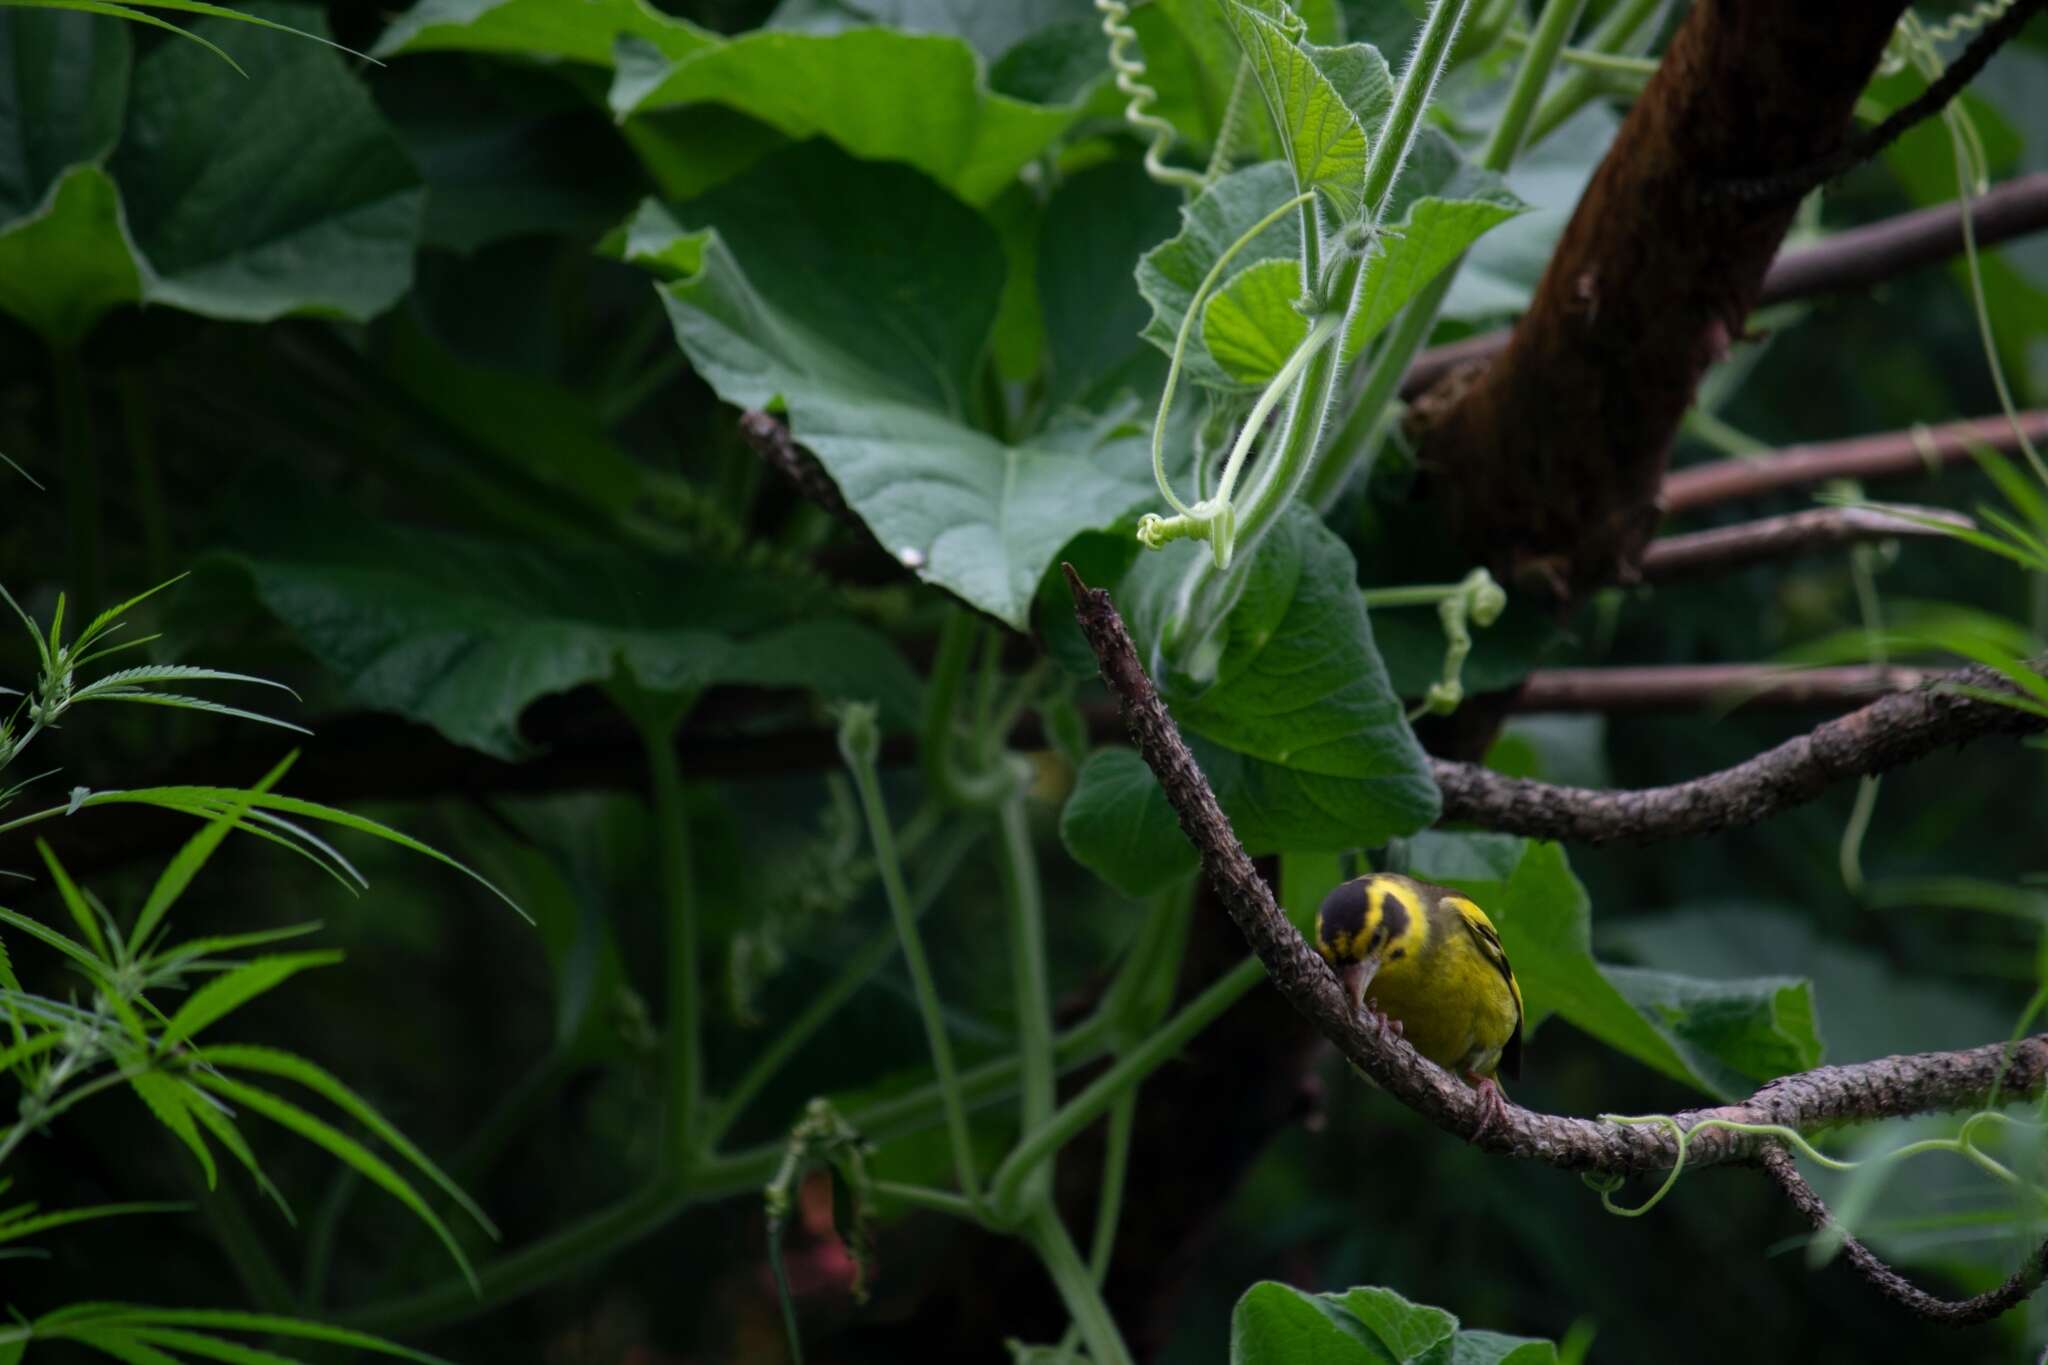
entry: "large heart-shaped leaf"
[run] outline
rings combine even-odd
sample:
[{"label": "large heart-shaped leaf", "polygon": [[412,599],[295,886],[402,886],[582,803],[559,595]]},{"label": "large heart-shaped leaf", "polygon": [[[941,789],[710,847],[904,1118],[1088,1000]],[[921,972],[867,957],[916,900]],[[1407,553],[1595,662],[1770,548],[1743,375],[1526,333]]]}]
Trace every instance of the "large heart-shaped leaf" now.
[{"label": "large heart-shaped leaf", "polygon": [[131,43],[130,26],[83,13],[10,7],[0,11],[0,48],[11,59],[0,63],[0,191],[0,225],[36,212],[60,177],[73,166],[102,160],[112,149],[120,131],[129,82]]},{"label": "large heart-shaped leaf", "polygon": [[451,740],[506,759],[521,755],[518,717],[535,698],[625,674],[642,689],[686,694],[724,683],[809,688],[833,697],[877,701],[896,725],[914,724],[920,684],[887,640],[782,582],[726,564],[642,553],[472,539],[275,509],[247,546],[223,556],[247,572],[259,600],[366,705],[430,724]]},{"label": "large heart-shaped leaf", "polygon": [[1232,1317],[1230,1365],[1557,1365],[1557,1352],[1552,1342],[1461,1328],[1457,1318],[1442,1309],[1414,1303],[1391,1289],[1364,1286],[1341,1293],[1314,1294],[1269,1280],[1255,1285],[1240,1298]]},{"label": "large heart-shaped leaf", "polygon": [[[1244,845],[1252,852],[1370,847],[1428,825],[1438,815],[1439,795],[1373,644],[1372,629],[1354,586],[1354,564],[1348,548],[1306,508],[1292,507],[1260,547],[1238,601],[1221,630],[1221,655],[1214,676],[1198,684],[1170,673],[1162,679],[1162,693]],[[1205,547],[1182,542],[1143,556],[1118,593],[1140,649],[1149,656],[1177,602],[1182,577]]]},{"label": "large heart-shaped leaf", "polygon": [[812,451],[881,542],[919,575],[1022,628],[1036,587],[1058,549],[1079,532],[1111,525],[1145,500],[1152,487],[1141,440],[1107,421],[1060,425],[1009,443],[976,428],[977,377],[1002,286],[1004,261],[994,233],[974,212],[907,167],[856,163],[826,143],[791,148],[691,204],[681,215],[696,230],[684,233],[656,214],[643,214],[625,235],[626,256],[683,276],[663,290],[678,340],[700,374],[728,403],[785,408],[794,434]]}]

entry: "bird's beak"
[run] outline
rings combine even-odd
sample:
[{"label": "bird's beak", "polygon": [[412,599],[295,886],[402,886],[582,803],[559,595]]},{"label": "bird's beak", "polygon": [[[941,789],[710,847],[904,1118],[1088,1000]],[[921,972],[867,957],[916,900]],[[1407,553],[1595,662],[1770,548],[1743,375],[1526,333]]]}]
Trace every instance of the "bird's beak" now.
[{"label": "bird's beak", "polygon": [[1347,993],[1354,1015],[1362,1008],[1366,992],[1380,965],[1380,953],[1374,952],[1362,960],[1347,964],[1340,970],[1340,979]]}]

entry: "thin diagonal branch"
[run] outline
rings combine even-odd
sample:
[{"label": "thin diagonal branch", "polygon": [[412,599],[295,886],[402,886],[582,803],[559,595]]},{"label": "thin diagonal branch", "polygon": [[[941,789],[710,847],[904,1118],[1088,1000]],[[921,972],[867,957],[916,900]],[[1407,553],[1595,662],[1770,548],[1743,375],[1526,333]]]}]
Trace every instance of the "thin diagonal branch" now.
[{"label": "thin diagonal branch", "polygon": [[1974,667],[1937,675],[1918,689],[1882,698],[1723,771],[1670,786],[1628,790],[1574,788],[1506,777],[1474,764],[1433,760],[1433,772],[1444,797],[1444,818],[1502,832],[1587,843],[1644,842],[1702,834],[1753,824],[1786,808],[1812,800],[1831,785],[1859,776],[1880,773],[1944,748],[1989,735],[2037,733],[2048,726],[2042,718],[2013,707],[1960,694],[1957,685],[2019,695],[2009,682],[1990,668]]},{"label": "thin diagonal branch", "polygon": [[[2006,456],[2019,452],[2020,444],[2013,422],[2000,415],[1920,428],[1789,447],[1767,456],[1709,462],[1673,471],[1663,479],[1659,501],[1666,515],[1790,488],[1806,487],[1839,478],[1870,479],[1901,477],[1971,460],[1972,445],[1981,445]],[[2018,412],[2018,429],[2035,443],[2048,441],[2048,409]]]},{"label": "thin diagonal branch", "polygon": [[1569,712],[1631,713],[1694,710],[1709,707],[1764,705],[1779,707],[1858,706],[1923,686],[1931,676],[1928,671],[1909,667],[1867,665],[1798,669],[1762,664],[1733,664],[1544,669],[1529,674],[1507,708],[1514,713]]},{"label": "thin diagonal branch", "polygon": [[[1125,626],[1106,591],[1087,588],[1071,565],[1063,565],[1081,625],[1137,748],[1155,775],[1188,838],[1197,850],[1207,879],[1282,996],[1353,1064],[1396,1099],[1451,1134],[1467,1137],[1483,1150],[1582,1171],[1622,1174],[1669,1169],[1678,1149],[1669,1128],[1544,1114],[1509,1105],[1504,1117],[1486,1125],[1477,1092],[1426,1060],[1391,1030],[1353,1011],[1334,974],[1301,937],[1242,848],[1205,778],[1141,665]],[[1771,1125],[1804,1131],[1838,1123],[1980,1107],[1994,1089],[2012,1100],[2039,1095],[2048,1079],[2048,1034],[1963,1050],[1890,1057],[1855,1065],[1823,1067],[1772,1081],[1741,1104],[1691,1110],[1670,1117],[1687,1134],[1687,1167],[1757,1160],[1775,1140],[1706,1122]]]},{"label": "thin diagonal branch", "polygon": [[[1726,573],[1758,563],[1827,550],[1867,541],[1917,537],[1938,537],[1944,533],[1921,522],[1874,509],[1858,507],[1825,507],[1756,521],[1656,539],[1647,546],[1640,567],[1644,581],[1661,582],[1697,575]],[[1963,530],[1975,527],[1972,519],[1944,508],[1913,508],[1922,516]]]},{"label": "thin diagonal branch", "polygon": [[[1850,1266],[1888,1298],[1921,1317],[1943,1325],[1962,1327],[1988,1322],[2018,1305],[2039,1287],[2048,1264],[2048,1242],[2037,1248],[2007,1280],[1993,1289],[1967,1299],[1946,1301],[1912,1284],[1856,1238],[1842,1230],[1841,1251]],[[1798,1170],[1791,1154],[1782,1145],[1772,1144],[1758,1151],[1758,1160],[1796,1208],[1820,1233],[1839,1228],[1829,1208]]]},{"label": "thin diagonal branch", "polygon": [[1920,95],[1865,133],[1846,140],[1839,149],[1800,168],[1770,176],[1725,181],[1717,188],[1734,199],[1756,205],[1792,202],[1876,156],[1914,126],[1941,112],[2008,41],[2015,37],[2048,0],[2015,0],[2003,14],[1987,25]]}]

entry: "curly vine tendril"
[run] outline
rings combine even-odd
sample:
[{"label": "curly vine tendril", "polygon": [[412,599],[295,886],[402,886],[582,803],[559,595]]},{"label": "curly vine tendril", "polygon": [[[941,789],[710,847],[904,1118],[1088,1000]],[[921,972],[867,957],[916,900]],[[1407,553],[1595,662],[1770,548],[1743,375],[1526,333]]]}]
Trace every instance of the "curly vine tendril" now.
[{"label": "curly vine tendril", "polygon": [[1172,124],[1147,110],[1158,97],[1158,91],[1142,82],[1147,69],[1142,61],[1130,55],[1128,49],[1139,38],[1136,30],[1128,25],[1129,7],[1118,0],[1095,0],[1095,8],[1103,15],[1102,32],[1110,39],[1109,58],[1118,89],[1130,98],[1123,115],[1130,125],[1150,132],[1153,136],[1143,160],[1148,174],[1155,182],[1199,191],[1207,184],[1202,174],[1165,165],[1160,157],[1178,135]]}]

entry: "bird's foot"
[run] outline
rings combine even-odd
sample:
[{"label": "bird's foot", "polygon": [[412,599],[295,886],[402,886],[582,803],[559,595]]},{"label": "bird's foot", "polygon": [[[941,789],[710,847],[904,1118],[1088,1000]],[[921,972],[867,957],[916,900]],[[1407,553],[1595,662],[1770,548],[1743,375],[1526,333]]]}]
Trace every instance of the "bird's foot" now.
[{"label": "bird's foot", "polygon": [[1368,999],[1363,1004],[1363,1008],[1368,1018],[1376,1028],[1384,1032],[1390,1030],[1395,1037],[1403,1036],[1403,1025],[1402,1021],[1387,1014],[1378,1006],[1376,1001]]},{"label": "bird's foot", "polygon": [[1492,1077],[1467,1072],[1464,1077],[1479,1092],[1481,1111],[1480,1123],[1467,1140],[1475,1143],[1497,1125],[1503,1128],[1507,1127],[1507,1103],[1503,1090]]}]

